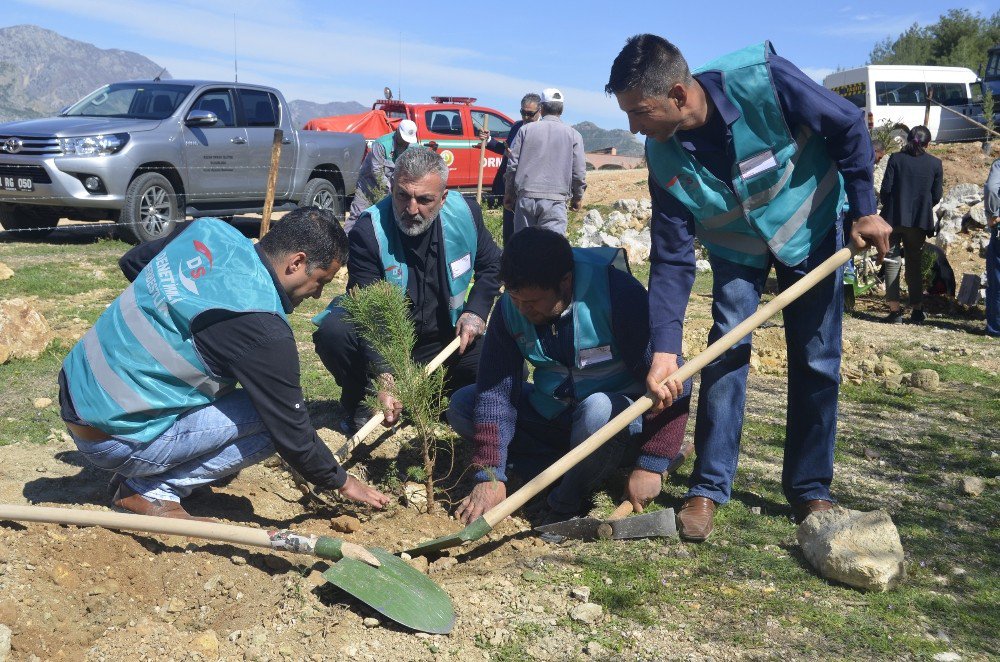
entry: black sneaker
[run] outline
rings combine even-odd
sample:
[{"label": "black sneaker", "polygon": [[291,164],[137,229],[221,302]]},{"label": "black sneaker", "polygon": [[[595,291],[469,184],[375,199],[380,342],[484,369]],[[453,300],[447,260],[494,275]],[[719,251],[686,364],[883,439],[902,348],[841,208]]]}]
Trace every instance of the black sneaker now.
[{"label": "black sneaker", "polygon": [[897,311],[890,311],[887,316],[883,318],[883,322],[891,324],[902,324],[904,315],[901,309]]},{"label": "black sneaker", "polygon": [[914,309],[911,313],[910,322],[916,324],[920,324],[925,321],[926,317],[922,309]]},{"label": "black sneaker", "polygon": [[338,427],[341,433],[348,437],[354,436],[370,419],[375,414],[366,406],[362,404],[350,410],[348,414],[338,423]]}]

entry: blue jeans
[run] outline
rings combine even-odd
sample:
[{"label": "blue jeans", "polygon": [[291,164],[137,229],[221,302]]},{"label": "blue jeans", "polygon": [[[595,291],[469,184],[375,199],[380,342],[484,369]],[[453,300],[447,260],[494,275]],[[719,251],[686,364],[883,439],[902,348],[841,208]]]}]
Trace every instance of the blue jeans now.
[{"label": "blue jeans", "polygon": [[[784,323],[788,362],[788,388],[782,489],[790,504],[815,499],[831,500],[829,488],[832,481],[841,352],[841,324],[843,301],[843,274],[840,268],[784,309]],[[695,433],[696,458],[686,497],[703,496],[721,504],[728,501],[737,467],[746,396],[746,385],[751,353],[751,336],[747,336],[702,370]],[[756,311],[770,269],[749,267],[713,257],[713,324],[708,341],[712,343]],[[778,284],[782,291],[843,246],[843,233],[839,222],[822,243],[805,261],[791,268],[775,261]]]},{"label": "blue jeans", "polygon": [[987,335],[996,337],[1000,336],[1000,224],[990,229],[991,234],[990,241],[987,248],[985,269],[987,274],[986,297],[986,331]]},{"label": "blue jeans", "polygon": [[[523,384],[515,435],[508,449],[508,468],[524,480],[530,480],[582,442],[633,403],[634,399],[615,393],[595,393],[550,421],[545,418],[530,404],[528,398],[534,386],[527,382]],[[641,447],[642,418],[638,417],[625,428],[567,472],[548,496],[547,503],[554,510],[570,514],[580,512],[591,495],[617,467],[633,465]],[[447,414],[448,421],[460,436],[471,441],[474,437],[474,414],[476,398],[476,385],[471,385],[458,390],[451,398]]]},{"label": "blue jeans", "polygon": [[98,442],[90,442],[74,437],[77,447],[89,462],[99,468],[113,472],[112,488],[124,481],[133,490],[147,498],[178,502],[196,488],[210,484],[264,460],[275,452],[268,432],[245,392],[239,389],[206,406],[188,411],[177,420],[173,426],[151,442],[141,443],[115,438]]}]

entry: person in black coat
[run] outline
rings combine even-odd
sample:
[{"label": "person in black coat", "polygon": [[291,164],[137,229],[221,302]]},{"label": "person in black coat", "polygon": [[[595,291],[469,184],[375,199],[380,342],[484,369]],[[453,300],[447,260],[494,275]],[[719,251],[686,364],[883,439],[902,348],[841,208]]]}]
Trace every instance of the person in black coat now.
[{"label": "person in black coat", "polygon": [[922,305],[923,286],[921,270],[922,249],[926,238],[934,236],[939,228],[932,209],[942,198],[943,172],[941,160],[925,152],[931,136],[926,126],[917,126],[909,131],[906,144],[901,151],[890,156],[880,191],[880,200],[883,206],[881,216],[893,226],[890,250],[886,258],[886,298],[890,311],[885,321],[898,324],[904,319],[900,304],[899,274],[901,254],[906,256],[905,276],[912,310],[911,321],[919,323],[924,320]]}]

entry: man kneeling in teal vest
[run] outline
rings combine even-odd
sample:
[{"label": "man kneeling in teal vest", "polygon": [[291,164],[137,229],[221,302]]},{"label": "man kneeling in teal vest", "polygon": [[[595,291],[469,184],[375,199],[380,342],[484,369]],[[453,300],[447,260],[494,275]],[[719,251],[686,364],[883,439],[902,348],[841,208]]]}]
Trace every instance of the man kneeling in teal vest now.
[{"label": "man kneeling in teal vest", "polygon": [[[526,481],[593,434],[645,392],[644,380],[650,366],[649,312],[645,287],[629,274],[623,250],[611,248],[572,249],[564,236],[546,229],[528,227],[514,235],[504,250],[500,273],[506,289],[490,321],[483,348],[477,384],[459,390],[451,399],[447,419],[460,435],[476,444],[473,459],[478,484],[460,506],[456,514],[468,524],[507,497],[508,469]],[[548,512],[539,519],[552,522],[570,518],[583,510],[590,496],[618,466],[632,467],[624,494],[638,512],[660,493],[662,475],[671,460],[680,455],[689,405],[690,379],[673,405],[654,419],[637,419],[568,472],[547,497]],[[525,359],[534,366],[533,383],[521,381]]]},{"label": "man kneeling in teal vest", "polygon": [[196,488],[216,484],[276,453],[319,489],[336,489],[347,498],[383,508],[387,497],[347,474],[311,426],[299,382],[299,362],[294,336],[286,316],[306,298],[318,298],[346,260],[347,236],[329,211],[311,207],[296,210],[277,222],[256,246],[228,223],[210,218],[193,221],[166,238],[133,248],[119,263],[132,284],[108,308],[66,358],[59,377],[61,414],[80,451],[91,464],[111,472],[112,501],[118,508],[145,515],[191,518],[179,502]]},{"label": "man kneeling in teal vest", "polygon": [[[479,361],[479,343],[474,342],[482,334],[499,288],[498,278],[500,251],[484,225],[480,206],[457,192],[447,190],[448,167],[437,153],[425,147],[413,146],[398,156],[390,195],[364,211],[349,234],[348,290],[385,280],[399,287],[408,297],[417,339],[411,358],[425,365],[458,336],[462,339],[459,350],[446,361],[448,390],[473,383]],[[352,436],[371,415],[361,401],[375,376],[381,382],[391,378],[380,357],[361,339],[336,299],[312,320],[318,327],[313,337],[317,353],[341,388],[341,404],[347,414],[341,425],[341,432]],[[383,391],[378,394],[386,412],[385,426],[394,424],[401,412],[398,402]]]}]

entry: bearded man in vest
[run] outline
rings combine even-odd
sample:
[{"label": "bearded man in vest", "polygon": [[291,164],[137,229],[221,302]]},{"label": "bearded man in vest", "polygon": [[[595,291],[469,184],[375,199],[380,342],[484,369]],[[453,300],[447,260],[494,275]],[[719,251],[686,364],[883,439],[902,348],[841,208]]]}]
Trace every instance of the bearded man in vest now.
[{"label": "bearded man in vest", "polygon": [[[446,360],[448,391],[475,382],[479,358],[477,338],[483,334],[491,308],[499,290],[498,278],[500,251],[483,223],[480,205],[447,188],[448,167],[437,153],[425,147],[413,146],[397,158],[390,196],[365,210],[349,235],[348,290],[385,279],[401,288],[409,299],[417,340],[412,356],[416,362],[427,363],[457,336],[462,340],[458,352]],[[312,321],[319,327],[312,335],[317,353],[342,390],[341,404],[346,413],[340,430],[352,436],[373,414],[361,403],[372,384],[392,379],[379,356],[360,338],[336,299]],[[386,415],[384,425],[392,426],[401,414],[400,404],[383,389],[377,393]]]},{"label": "bearded man in vest", "polygon": [[111,491],[115,507],[144,515],[191,518],[180,502],[195,489],[231,480],[239,471],[276,453],[319,489],[335,489],[352,500],[384,508],[389,498],[347,474],[311,426],[299,381],[298,353],[287,315],[306,298],[318,298],[346,259],[347,237],[331,212],[310,207],[295,210],[274,224],[256,246],[233,227],[218,219],[204,218],[182,226],[166,238],[135,247],[119,261],[123,271],[132,283],[103,313],[92,328],[68,354],[59,377],[61,414],[82,455],[94,466],[112,472]]},{"label": "bearded man in vest", "polygon": [[401,120],[396,130],[374,140],[359,170],[356,191],[344,227],[346,233],[350,231],[363,211],[380,200],[388,194],[395,169],[395,161],[407,148],[417,143],[417,125],[411,120]]},{"label": "bearded man in vest", "polygon": [[[624,251],[613,248],[572,248],[561,233],[530,226],[514,234],[502,253],[501,276],[506,288],[488,325],[477,384],[456,391],[449,404],[448,420],[458,433],[474,443],[473,466],[478,483],[456,512],[468,524],[508,496],[506,484],[512,473],[527,481],[593,434],[645,392],[644,380],[650,368],[648,299],[645,288],[629,273]],[[546,498],[545,508],[537,517],[543,524],[568,519],[585,510],[590,497],[619,466],[631,468],[624,495],[638,512],[660,493],[662,476],[672,461],[687,455],[681,450],[689,403],[690,379],[673,405],[653,418],[638,418],[566,473]],[[523,382],[525,360],[534,366],[533,382]]]},{"label": "bearded man in vest", "polygon": [[[653,213],[650,289],[651,327],[654,355],[646,385],[661,399],[655,408],[669,405],[681,386],[668,378],[677,368],[684,312],[694,278],[694,236],[708,251],[713,271],[713,321],[709,343],[719,338],[756,310],[768,273],[773,265],[783,290],[843,246],[844,230],[858,247],[873,243],[881,259],[888,247],[889,226],[877,215],[872,176],[874,156],[863,113],[856,106],[822,87],[764,43],[726,55],[692,73],[677,47],[658,36],[645,34],[632,37],[614,61],[606,88],[629,118],[631,132],[645,135]],[[842,274],[839,270],[786,308],[783,316],[788,354],[788,396],[783,490],[799,522],[813,512],[830,509],[841,351]],[[678,521],[682,538],[699,543],[710,535],[716,506],[728,501],[737,464],[744,409],[751,339],[747,336],[702,371],[695,435],[696,461]]]}]

